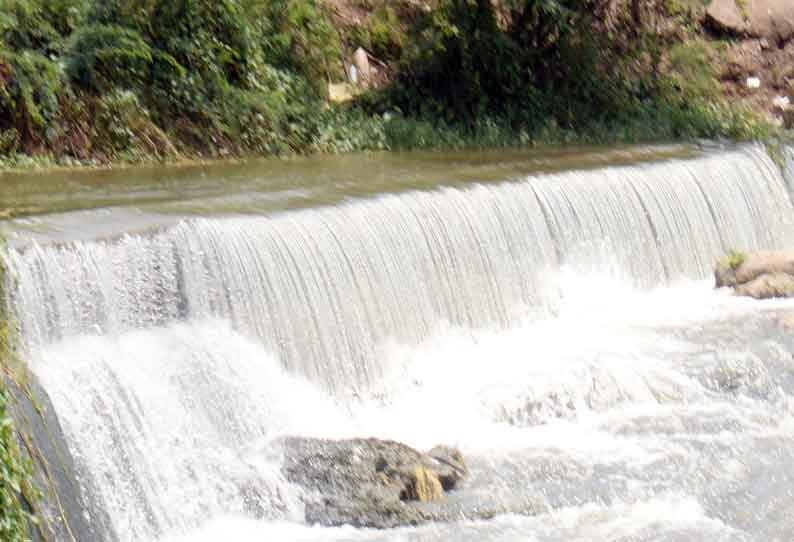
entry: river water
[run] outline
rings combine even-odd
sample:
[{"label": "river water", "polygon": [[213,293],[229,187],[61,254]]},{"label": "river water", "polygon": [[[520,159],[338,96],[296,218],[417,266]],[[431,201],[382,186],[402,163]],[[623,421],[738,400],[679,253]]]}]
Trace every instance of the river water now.
[{"label": "river water", "polygon": [[[789,335],[794,302],[744,300],[713,288],[712,265],[725,251],[791,246],[794,241],[794,212],[789,191],[794,169],[774,162],[760,146],[735,148],[641,147],[493,153],[374,155],[114,172],[19,175],[0,182],[0,197],[16,218],[0,223],[10,242],[11,300],[22,334],[24,355],[51,398],[76,463],[80,485],[93,504],[87,515],[108,542],[291,541],[699,541],[792,540],[794,535],[794,344]],[[283,435],[392,438],[424,450],[442,442],[460,447],[473,474],[451,499],[499,512],[490,520],[470,519],[383,531],[304,524],[300,490],[285,481],[270,442]]]}]

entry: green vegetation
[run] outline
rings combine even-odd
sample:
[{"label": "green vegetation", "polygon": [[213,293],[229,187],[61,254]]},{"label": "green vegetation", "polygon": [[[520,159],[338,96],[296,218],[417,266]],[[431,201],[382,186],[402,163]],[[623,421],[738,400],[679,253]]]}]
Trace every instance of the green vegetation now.
[{"label": "green vegetation", "polygon": [[[772,128],[751,112],[726,104],[714,70],[714,47],[703,41],[692,8],[678,0],[609,1],[605,0],[438,0],[424,2],[350,0],[349,5],[366,10],[367,16],[355,25],[342,26],[326,0],[0,0],[0,167],[45,163],[137,161],[237,155],[476,146],[509,146],[539,143],[659,141],[692,138],[754,139],[767,137]],[[380,60],[381,85],[346,104],[328,103],[328,84],[345,81],[345,61],[359,45]]]},{"label": "green vegetation", "polygon": [[[38,522],[30,511],[28,498],[35,498],[32,482],[32,468],[30,462],[24,459],[20,452],[17,434],[8,409],[9,396],[5,386],[6,378],[10,377],[7,363],[13,357],[11,329],[5,310],[5,278],[2,258],[0,258],[0,369],[4,370],[0,378],[0,540],[7,542],[23,542],[29,540],[31,527]],[[0,252],[4,248],[0,238]]]},{"label": "green vegetation", "polygon": [[351,34],[351,46],[356,47],[362,47],[371,52],[377,57],[391,61],[400,59],[409,39],[406,33],[401,27],[401,23],[394,8],[385,3],[374,8],[369,18],[362,24],[354,28]]},{"label": "green vegetation", "polygon": [[0,540],[7,542],[23,542],[29,540],[30,527],[36,520],[23,503],[23,490],[29,485],[32,474],[30,463],[23,460],[18,447],[16,430],[7,410],[8,398],[5,389],[0,389]]},{"label": "green vegetation", "polygon": [[747,259],[747,254],[743,252],[732,249],[728,253],[724,261],[725,263],[730,269],[735,270],[739,268]]}]

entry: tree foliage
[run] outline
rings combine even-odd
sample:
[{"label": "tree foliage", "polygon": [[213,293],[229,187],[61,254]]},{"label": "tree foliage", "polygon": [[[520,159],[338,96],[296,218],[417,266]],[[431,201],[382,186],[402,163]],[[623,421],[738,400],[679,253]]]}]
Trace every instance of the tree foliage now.
[{"label": "tree foliage", "polygon": [[79,85],[97,92],[107,91],[113,88],[141,88],[150,76],[150,71],[153,59],[150,45],[134,30],[117,25],[92,24],[79,29],[72,38],[69,48],[67,71],[70,78]]},{"label": "tree foliage", "polygon": [[[326,0],[0,0],[0,152],[51,152],[110,159],[137,155],[164,138],[174,143],[168,149],[202,154],[362,148],[360,134],[370,134],[372,147],[419,145],[473,138],[489,141],[504,140],[497,132],[513,133],[522,142],[560,130],[601,133],[642,122],[662,122],[665,138],[755,133],[760,125],[720,104],[718,87],[705,46],[668,37],[656,24],[656,19],[676,20],[685,18],[677,0],[433,0],[431,9],[404,16],[405,2],[362,2],[372,11],[363,23],[342,37]],[[352,107],[343,106],[327,113],[328,83],[344,81],[344,60],[360,44],[389,64],[394,80],[385,90],[360,97]],[[98,122],[114,112],[123,113],[124,133],[116,133],[112,122]],[[358,128],[367,117],[372,129],[349,130],[340,125],[343,118]],[[383,112],[399,112],[400,121],[384,121]],[[429,136],[428,126],[437,126],[436,136]],[[355,139],[332,144],[333,137]]]}]

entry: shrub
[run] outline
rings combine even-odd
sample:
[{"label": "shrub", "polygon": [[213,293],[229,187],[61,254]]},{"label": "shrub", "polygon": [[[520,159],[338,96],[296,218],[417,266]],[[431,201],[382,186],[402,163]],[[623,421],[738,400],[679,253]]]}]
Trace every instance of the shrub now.
[{"label": "shrub", "polygon": [[245,3],[248,16],[251,20],[257,21],[257,32],[263,49],[265,61],[277,68],[295,72],[303,76],[310,84],[316,94],[323,97],[327,95],[327,81],[343,78],[342,50],[341,39],[332,21],[327,6],[316,0],[250,0]]},{"label": "shrub", "polygon": [[154,2],[150,0],[86,0],[89,6],[85,9],[86,13],[85,20],[87,24],[112,25],[123,26],[134,30],[145,36],[150,30]]},{"label": "shrub", "polygon": [[99,93],[115,87],[130,89],[140,89],[149,77],[149,72],[152,62],[152,53],[150,47],[136,31],[119,26],[94,24],[80,29],[74,36],[69,47],[68,56],[67,71],[72,80],[84,87]]},{"label": "shrub", "polygon": [[59,95],[63,90],[63,79],[61,70],[57,64],[40,54],[29,50],[18,53],[0,50],[0,78],[4,83],[0,88],[0,129],[4,118],[16,128],[22,137],[28,140],[40,138],[50,123],[55,122],[59,114]]},{"label": "shrub", "polygon": [[4,42],[12,51],[32,50],[45,54],[57,53],[62,48],[63,42],[62,37],[45,16],[40,3],[36,0],[6,0],[0,4],[0,42]]},{"label": "shrub", "polygon": [[151,96],[157,109],[167,116],[187,115],[198,120],[203,119],[211,124],[223,121],[217,118],[232,86],[243,88],[248,85],[257,46],[253,43],[250,27],[238,3],[232,0],[157,0],[151,17],[150,40],[153,57]]},{"label": "shrub", "polygon": [[168,145],[164,144],[164,134],[152,124],[147,110],[143,107],[134,93],[130,91],[114,90],[98,100],[93,122],[94,138],[94,149],[109,157],[131,161],[144,158],[148,155],[159,155],[168,153]]},{"label": "shrub", "polygon": [[401,27],[401,23],[393,8],[385,4],[377,7],[365,23],[355,27],[352,34],[352,42],[354,47],[361,46],[379,58],[389,61],[399,60],[408,41],[408,37]]},{"label": "shrub", "polygon": [[84,22],[86,14],[91,3],[90,0],[38,0],[41,6],[43,16],[56,31],[63,37],[68,37],[72,33]]}]

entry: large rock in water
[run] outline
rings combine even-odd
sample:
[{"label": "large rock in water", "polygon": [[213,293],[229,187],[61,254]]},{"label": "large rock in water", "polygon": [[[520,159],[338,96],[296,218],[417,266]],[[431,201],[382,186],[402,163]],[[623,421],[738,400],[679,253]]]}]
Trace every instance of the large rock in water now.
[{"label": "large rock in water", "polygon": [[706,16],[708,23],[719,30],[728,32],[733,34],[759,38],[765,38],[786,41],[794,37],[794,1],[790,0],[713,0],[708,8]]},{"label": "large rock in water", "polygon": [[735,254],[719,262],[715,269],[715,279],[716,287],[730,287],[739,295],[762,299],[781,297],[794,297],[794,250],[782,250],[778,251],[762,251],[741,255]]},{"label": "large rock in water", "polygon": [[445,518],[442,510],[424,505],[444,502],[447,492],[454,490],[468,473],[460,452],[452,448],[440,446],[426,453],[421,453],[403,444],[392,441],[373,439],[330,440],[294,437],[286,437],[277,444],[283,447],[284,457],[283,473],[288,480],[302,488],[306,495],[304,502],[306,523],[333,526],[348,524],[359,527],[390,528],[405,525],[413,525]]}]

